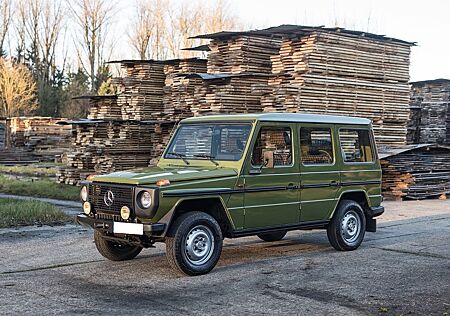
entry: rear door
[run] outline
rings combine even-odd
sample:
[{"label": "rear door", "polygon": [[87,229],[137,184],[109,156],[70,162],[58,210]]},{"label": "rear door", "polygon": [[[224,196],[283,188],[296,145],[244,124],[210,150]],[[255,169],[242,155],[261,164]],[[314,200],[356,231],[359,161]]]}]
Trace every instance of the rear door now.
[{"label": "rear door", "polygon": [[369,200],[369,204],[379,205],[381,202],[381,170],[375,147],[373,134],[369,126],[341,126],[338,130],[342,156],[341,179],[341,192],[356,191],[365,191]]},{"label": "rear door", "polygon": [[[252,150],[249,154],[244,172],[245,184],[244,200],[245,218],[245,228],[249,229],[294,224],[299,223],[299,173],[298,164],[294,163],[297,153],[298,144],[294,141],[297,137],[296,125],[292,123],[277,123],[267,122],[261,124],[255,132],[256,137],[252,142]],[[273,158],[273,166],[264,163],[268,152]]]},{"label": "rear door", "polygon": [[306,124],[300,124],[299,136],[300,154],[300,165],[301,205],[300,218],[302,222],[326,220],[328,219],[336,204],[336,199],[340,178],[339,168],[336,157],[337,148],[335,139],[337,138],[335,127],[331,124]]}]

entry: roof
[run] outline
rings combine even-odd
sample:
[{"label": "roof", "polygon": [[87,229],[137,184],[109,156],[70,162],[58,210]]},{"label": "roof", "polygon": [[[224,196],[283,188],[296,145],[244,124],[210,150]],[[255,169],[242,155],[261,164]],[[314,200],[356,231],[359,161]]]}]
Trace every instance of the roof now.
[{"label": "roof", "polygon": [[409,83],[415,86],[419,85],[432,84],[437,84],[450,83],[450,79],[440,78],[437,79],[427,80],[411,82]]},{"label": "roof", "polygon": [[76,120],[62,120],[57,122],[57,124],[64,125],[80,125],[101,124],[105,124],[110,122],[117,123],[127,123],[141,125],[146,124],[144,125],[163,124],[171,124],[175,123],[174,121],[170,121],[150,120],[142,121],[134,120],[130,120],[110,119],[80,119]]},{"label": "roof", "polygon": [[257,76],[262,77],[268,77],[271,75],[269,74],[253,73],[249,72],[245,73],[199,73],[179,74],[186,77],[187,78],[200,78],[204,80],[213,80],[230,78],[239,77],[244,77],[248,76],[253,77]]},{"label": "roof", "polygon": [[206,59],[199,58],[195,57],[191,58],[182,58],[178,59],[162,60],[156,60],[152,59],[146,60],[119,60],[109,61],[106,63],[118,63],[130,65],[143,64],[160,64],[162,65],[179,63],[180,62],[187,62],[185,61],[191,62],[206,63]]},{"label": "roof", "polygon": [[397,155],[403,153],[419,149],[426,148],[441,148],[450,150],[450,146],[435,144],[425,143],[427,144],[417,144],[405,145],[401,147],[395,148],[381,148],[378,150],[379,158],[382,159]]},{"label": "roof", "polygon": [[117,95],[86,95],[82,96],[77,96],[72,98],[72,100],[94,100],[111,99],[117,99]]},{"label": "roof", "polygon": [[377,34],[360,31],[355,31],[337,27],[329,28],[322,26],[312,26],[294,25],[284,24],[286,25],[281,25],[264,29],[243,31],[225,31],[209,34],[198,35],[190,38],[213,39],[226,39],[231,37],[240,35],[249,36],[279,37],[287,35],[302,35],[318,31],[344,34],[355,37],[363,37],[383,41],[388,41],[413,46],[417,44],[414,42],[410,42]]},{"label": "roof", "polygon": [[193,47],[182,48],[181,50],[184,51],[210,51],[209,45],[205,44],[203,45],[201,45]]},{"label": "roof", "polygon": [[261,121],[284,122],[293,122],[316,123],[322,123],[364,125],[368,125],[372,122],[368,119],[355,117],[341,116],[321,115],[315,114],[291,113],[254,113],[252,114],[244,114],[222,115],[213,115],[200,117],[188,118],[181,121],[180,124],[187,123],[215,121]]}]

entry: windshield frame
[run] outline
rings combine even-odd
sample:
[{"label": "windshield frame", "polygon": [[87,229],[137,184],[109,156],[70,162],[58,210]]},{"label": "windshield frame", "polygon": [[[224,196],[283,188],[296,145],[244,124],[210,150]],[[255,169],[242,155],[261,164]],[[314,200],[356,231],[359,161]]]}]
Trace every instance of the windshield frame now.
[{"label": "windshield frame", "polygon": [[[255,126],[255,122],[247,120],[231,121],[218,121],[212,120],[210,121],[193,122],[185,123],[180,123],[172,136],[165,149],[158,164],[171,164],[172,161],[178,161],[183,160],[179,157],[174,157],[169,154],[172,150],[173,143],[181,129],[186,126],[200,126],[223,125],[237,125],[242,126],[244,125],[249,127],[249,133],[245,143],[244,148],[239,159],[222,159],[219,157],[214,157],[211,159],[221,164],[219,165],[228,164],[232,164],[241,163],[246,157],[249,144],[251,141]],[[200,163],[203,164],[206,162],[212,164],[212,160],[206,157],[201,157],[187,156],[183,158],[194,164]],[[183,165],[187,167],[187,166],[184,162]]]}]

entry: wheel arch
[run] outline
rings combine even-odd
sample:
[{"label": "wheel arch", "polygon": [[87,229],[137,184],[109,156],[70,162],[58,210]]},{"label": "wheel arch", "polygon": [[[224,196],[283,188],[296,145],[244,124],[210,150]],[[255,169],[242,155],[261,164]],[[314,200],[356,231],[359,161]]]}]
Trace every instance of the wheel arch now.
[{"label": "wheel arch", "polygon": [[181,215],[191,211],[197,211],[204,212],[215,218],[221,228],[224,237],[230,237],[234,227],[231,217],[221,196],[217,195],[218,196],[198,197],[188,197],[180,199],[169,212],[165,215],[161,221],[166,223],[166,228],[163,235],[165,236],[170,227],[177,218]]},{"label": "wheel arch", "polygon": [[334,215],[341,202],[344,200],[352,200],[359,204],[363,210],[366,217],[367,219],[370,205],[369,202],[370,201],[366,191],[364,190],[350,190],[346,191],[342,191],[340,195],[334,208],[330,216],[330,220]]}]

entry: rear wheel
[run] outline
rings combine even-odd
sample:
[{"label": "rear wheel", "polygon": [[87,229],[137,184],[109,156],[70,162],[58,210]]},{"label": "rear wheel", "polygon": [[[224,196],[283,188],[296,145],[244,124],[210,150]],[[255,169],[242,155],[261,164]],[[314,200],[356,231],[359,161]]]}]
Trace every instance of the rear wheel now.
[{"label": "rear wheel", "polygon": [[94,241],[97,249],[102,256],[108,259],[113,261],[117,261],[130,260],[136,257],[141,251],[143,247],[131,245],[124,243],[120,243],[115,241],[107,240],[104,238],[102,233],[95,231],[94,234]]},{"label": "rear wheel", "polygon": [[170,265],[176,270],[188,275],[199,275],[208,273],[213,269],[220,257],[222,249],[223,239],[220,227],[216,220],[208,214],[201,212],[189,212],[176,219],[169,230],[166,240],[166,256]]},{"label": "rear wheel", "polygon": [[366,219],[363,210],[359,204],[351,200],[342,200],[340,203],[330,223],[327,228],[327,233],[330,244],[337,250],[345,251],[354,250],[358,248],[364,238],[366,227]]},{"label": "rear wheel", "polygon": [[271,242],[278,241],[283,239],[287,233],[287,231],[278,231],[276,232],[266,233],[258,234],[257,236],[262,240],[267,242]]}]

